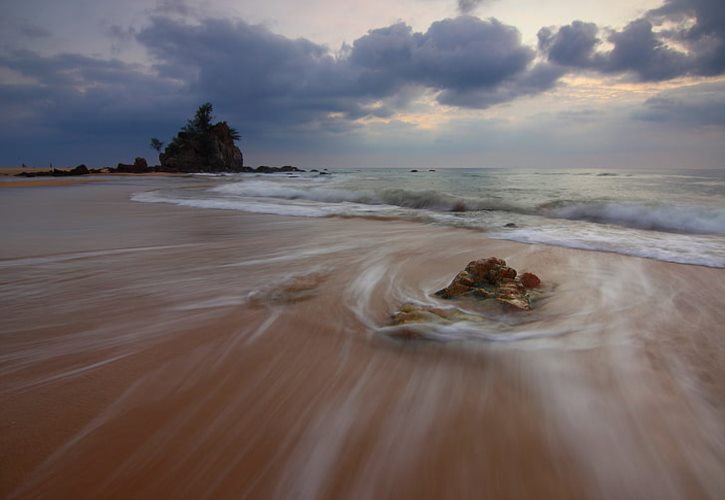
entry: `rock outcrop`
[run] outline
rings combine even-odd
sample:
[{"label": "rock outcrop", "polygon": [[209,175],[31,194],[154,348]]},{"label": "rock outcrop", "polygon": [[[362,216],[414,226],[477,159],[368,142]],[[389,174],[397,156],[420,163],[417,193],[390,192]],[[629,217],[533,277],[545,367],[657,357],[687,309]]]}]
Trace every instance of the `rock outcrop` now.
[{"label": "rock outcrop", "polygon": [[179,132],[174,140],[159,157],[161,165],[158,170],[172,172],[235,172],[242,171],[243,163],[243,157],[241,151],[234,143],[234,137],[231,129],[226,122],[219,122],[203,132],[197,132],[183,131]]},{"label": "rock outcrop", "polygon": [[521,310],[530,310],[531,306],[528,289],[540,286],[540,279],[532,273],[526,273],[518,279],[516,270],[507,266],[505,261],[495,257],[470,262],[464,270],[460,272],[446,288],[437,291],[435,295],[445,299],[451,299],[464,296],[470,296],[481,299],[492,299]]},{"label": "rock outcrop", "polygon": [[56,177],[60,177],[75,176],[86,175],[97,172],[89,170],[85,164],[81,164],[69,170],[53,169],[47,171],[31,172],[22,172],[15,175],[19,177],[45,177],[49,176]]},{"label": "rock outcrop", "polygon": [[116,172],[123,173],[146,173],[154,171],[148,165],[146,160],[141,157],[137,157],[132,165],[120,163],[117,165]]}]

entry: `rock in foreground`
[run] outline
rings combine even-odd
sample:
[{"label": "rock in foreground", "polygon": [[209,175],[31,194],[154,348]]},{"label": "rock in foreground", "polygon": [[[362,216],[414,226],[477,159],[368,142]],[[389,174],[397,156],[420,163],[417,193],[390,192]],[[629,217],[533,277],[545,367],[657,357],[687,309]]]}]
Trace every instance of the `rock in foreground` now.
[{"label": "rock in foreground", "polygon": [[469,296],[482,299],[493,299],[521,310],[531,310],[528,289],[540,286],[540,279],[532,273],[525,273],[521,278],[517,278],[517,270],[507,266],[504,260],[494,257],[470,262],[463,271],[459,273],[447,287],[434,294],[445,299],[453,299],[458,297]]}]

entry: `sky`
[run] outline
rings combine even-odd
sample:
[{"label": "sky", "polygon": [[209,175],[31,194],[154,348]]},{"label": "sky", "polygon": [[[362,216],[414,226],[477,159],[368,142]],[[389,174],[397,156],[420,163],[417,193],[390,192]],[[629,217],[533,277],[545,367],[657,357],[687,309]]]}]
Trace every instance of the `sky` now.
[{"label": "sky", "polygon": [[217,119],[229,121],[243,136],[239,142],[247,165],[295,165],[305,168],[376,167],[623,168],[725,168],[725,2],[721,0],[375,0],[155,0],[1,0],[0,17],[0,165],[114,165],[142,155],[155,164],[158,156],[149,146],[151,136],[168,142],[201,103],[212,102]]}]

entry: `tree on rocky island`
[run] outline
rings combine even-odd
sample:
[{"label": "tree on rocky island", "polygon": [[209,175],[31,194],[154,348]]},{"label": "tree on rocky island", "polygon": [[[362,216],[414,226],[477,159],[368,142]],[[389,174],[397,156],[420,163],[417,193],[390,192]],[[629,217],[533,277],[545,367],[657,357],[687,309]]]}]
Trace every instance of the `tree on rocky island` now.
[{"label": "tree on rocky island", "polygon": [[243,165],[242,153],[233,142],[241,138],[237,130],[229,126],[225,120],[214,124],[213,109],[212,104],[207,102],[201,105],[197,110],[195,114],[177,134],[160,155],[161,170],[179,172],[212,172],[239,171]]}]

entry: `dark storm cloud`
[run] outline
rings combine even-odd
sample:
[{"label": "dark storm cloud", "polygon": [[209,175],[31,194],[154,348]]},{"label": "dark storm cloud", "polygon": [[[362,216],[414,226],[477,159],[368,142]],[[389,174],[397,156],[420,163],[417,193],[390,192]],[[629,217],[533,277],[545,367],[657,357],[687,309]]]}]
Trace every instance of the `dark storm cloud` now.
[{"label": "dark storm cloud", "polygon": [[[98,157],[108,154],[120,159],[130,151],[143,151],[149,134],[170,133],[174,129],[168,125],[185,117],[181,107],[190,108],[197,100],[191,100],[180,90],[178,83],[148,74],[142,67],[115,60],[107,60],[77,55],[42,56],[28,51],[16,51],[0,55],[0,67],[23,77],[22,82],[0,81],[0,105],[4,118],[0,124],[0,149],[5,157],[17,163],[37,161],[37,155],[60,150],[88,151],[99,145]],[[87,156],[73,161],[94,161]]]},{"label": "dark storm cloud", "polygon": [[539,48],[547,53],[550,61],[567,66],[589,67],[593,65],[592,56],[595,48],[600,42],[597,36],[598,28],[594,23],[586,23],[579,21],[574,21],[571,25],[563,26],[554,34],[550,28],[544,28],[538,32]]},{"label": "dark storm cloud", "polygon": [[349,71],[357,75],[363,87],[385,93],[405,85],[418,85],[439,91],[438,102],[455,106],[481,108],[497,103],[514,99],[519,96],[542,91],[551,87],[556,79],[540,67],[531,65],[535,55],[533,50],[521,44],[519,32],[513,27],[505,25],[494,19],[484,21],[474,17],[464,16],[433,23],[426,33],[413,33],[410,27],[402,23],[371,32],[354,43],[347,65]]},{"label": "dark storm cloud", "polygon": [[[236,124],[245,139],[286,130],[291,133],[344,131],[356,126],[355,120],[366,117],[389,117],[407,106],[424,91],[433,92],[439,102],[450,106],[482,108],[551,89],[562,72],[557,65],[534,63],[535,51],[521,43],[519,31],[494,19],[486,21],[467,16],[435,22],[426,32],[416,32],[402,23],[371,31],[335,56],[327,48],[304,39],[291,39],[242,21],[203,19],[192,23],[176,17],[154,16],[146,27],[138,31],[112,26],[109,37],[126,41],[131,35],[150,54],[152,67],[72,54],[45,56],[24,50],[0,54],[0,67],[22,77],[14,85],[0,83],[0,99],[6,110],[14,110],[15,125],[41,125],[67,135],[99,136],[105,134],[136,138],[143,145],[150,135],[170,134],[200,102],[210,101],[224,114],[219,116]],[[20,100],[23,106],[10,106]]]},{"label": "dark storm cloud", "polygon": [[[540,77],[541,68],[531,67],[535,52],[522,44],[518,30],[494,20],[484,21],[474,17],[465,16],[433,23],[425,33],[419,33],[402,23],[371,31],[354,42],[344,57],[334,58],[326,48],[303,39],[292,40],[272,33],[266,29],[239,21],[207,20],[192,26],[166,18],[155,18],[151,26],[139,33],[138,39],[156,59],[156,69],[163,75],[184,80],[197,91],[258,120],[283,119],[291,123],[306,123],[326,119],[331,114],[353,119],[365,116],[388,116],[397,96],[411,87],[421,87],[440,92],[439,101],[459,106],[481,107],[551,87],[553,80]],[[498,93],[497,99],[479,99],[457,98],[478,93]]]},{"label": "dark storm cloud", "polygon": [[[539,32],[539,47],[547,56],[549,61],[575,69],[595,70],[607,74],[630,73],[641,81],[661,81],[687,75],[711,76],[725,73],[725,3],[721,0],[670,0],[660,8],[650,11],[643,17],[632,22],[620,31],[612,31],[606,39],[613,47],[610,51],[600,52],[595,49],[603,41],[600,37],[602,30],[594,24],[576,21],[555,31],[546,27]],[[672,23],[676,27],[665,29],[654,29],[666,21]],[[673,48],[680,44],[685,50]]]}]

